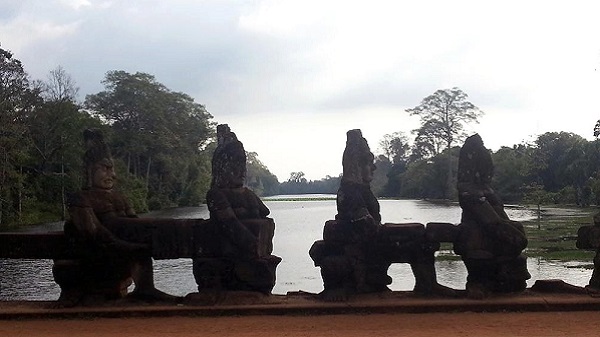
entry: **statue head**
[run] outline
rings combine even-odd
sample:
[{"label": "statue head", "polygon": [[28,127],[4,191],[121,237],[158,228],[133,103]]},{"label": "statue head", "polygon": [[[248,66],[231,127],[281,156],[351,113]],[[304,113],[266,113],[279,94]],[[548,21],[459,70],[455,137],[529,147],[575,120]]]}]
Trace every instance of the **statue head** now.
[{"label": "statue head", "polygon": [[84,174],[84,188],[94,188],[108,190],[112,189],[114,187],[116,180],[116,175],[114,169],[114,163],[109,149],[104,140],[102,133],[97,129],[86,129],[83,134],[86,148],[83,159],[85,167]]},{"label": "statue head", "polygon": [[374,164],[374,156],[369,147],[366,139],[362,137],[362,133],[360,129],[356,129],[347,131],[347,139],[342,161],[343,169],[343,174],[342,179],[364,184],[369,184],[373,178],[373,171],[377,168]]},{"label": "statue head", "polygon": [[467,182],[486,185],[491,183],[494,169],[492,158],[489,150],[485,147],[481,138],[478,134],[474,134],[466,139],[464,144],[460,151],[459,157],[458,174],[458,182]]},{"label": "statue head", "polygon": [[236,134],[232,132],[227,124],[222,124],[217,126],[217,146],[212,158],[212,179],[211,186],[219,188],[235,188],[243,186],[246,176],[246,153],[242,143],[237,139]]}]

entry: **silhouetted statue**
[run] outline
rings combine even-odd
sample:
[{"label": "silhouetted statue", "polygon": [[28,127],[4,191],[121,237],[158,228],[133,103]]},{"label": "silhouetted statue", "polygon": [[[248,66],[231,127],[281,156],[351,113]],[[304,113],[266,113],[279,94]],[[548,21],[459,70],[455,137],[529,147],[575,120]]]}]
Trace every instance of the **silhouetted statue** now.
[{"label": "silhouetted statue", "polygon": [[517,292],[526,289],[526,280],[530,278],[526,263],[526,257],[521,253],[527,247],[527,239],[522,224],[516,221],[511,221],[504,210],[503,204],[490,186],[492,179],[494,168],[490,152],[484,146],[481,137],[476,134],[466,139],[460,151],[459,160],[457,189],[459,194],[459,203],[462,210],[462,218],[459,226],[460,234],[454,246],[455,252],[461,256],[468,270],[468,274],[466,287],[468,296],[472,298],[482,298],[491,293]]},{"label": "silhouetted statue", "polygon": [[131,284],[131,278],[135,284],[135,289],[131,296],[139,298],[155,300],[175,300],[176,297],[163,293],[154,287],[152,260],[151,256],[152,220],[139,219],[126,197],[115,189],[116,177],[113,160],[101,133],[97,130],[88,129],[83,133],[87,149],[83,158],[85,166],[84,177],[84,187],[80,192],[72,194],[68,197],[70,220],[65,223],[65,234],[81,248],[84,257],[78,261],[56,261],[54,269],[55,279],[62,289],[61,300],[74,304],[86,295],[93,294],[109,297],[119,297],[127,294],[127,286]]},{"label": "silhouetted statue", "polygon": [[246,175],[246,153],[242,144],[225,123],[217,127],[217,138],[218,144],[212,159],[212,183],[206,197],[210,215],[210,222],[199,228],[209,239],[202,242],[199,254],[194,260],[194,274],[200,291],[207,290],[249,290],[270,293],[275,284],[275,269],[281,258],[271,255],[273,247],[274,223],[268,216],[270,211],[253,191],[244,186]]},{"label": "silhouetted statue", "polygon": [[342,161],[343,173],[337,196],[337,218],[326,222],[322,240],[315,242],[310,250],[310,254],[316,266],[320,266],[325,290],[321,294],[326,301],[344,301],[352,294],[389,291],[388,286],[393,280],[386,274],[390,264],[398,262],[410,263],[415,277],[415,292],[425,294],[454,295],[454,291],[437,283],[434,266],[434,253],[439,247],[439,243],[427,241],[423,224],[381,224],[380,206],[370,187],[375,168],[374,157],[360,130],[349,130],[347,134],[347,141]]},{"label": "silhouetted statue", "polygon": [[596,254],[593,260],[594,268],[588,284],[585,288],[586,292],[595,297],[600,297],[600,213],[598,213],[593,216],[593,225],[579,227],[576,245],[578,249],[595,250]]}]

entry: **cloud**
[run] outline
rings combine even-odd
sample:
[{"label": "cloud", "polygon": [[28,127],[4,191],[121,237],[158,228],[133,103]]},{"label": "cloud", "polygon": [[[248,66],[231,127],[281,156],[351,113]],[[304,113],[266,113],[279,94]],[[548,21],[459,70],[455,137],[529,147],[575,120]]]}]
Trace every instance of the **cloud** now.
[{"label": "cloud", "polygon": [[[598,5],[593,1],[535,3],[509,0],[496,3],[476,1],[329,1],[257,0],[221,1],[217,0],[139,1],[50,0],[46,1],[0,1],[0,33],[2,48],[13,51],[34,78],[45,78],[50,70],[62,66],[76,81],[82,96],[100,91],[105,73],[112,70],[150,73],[171,90],[185,92],[206,106],[219,122],[230,122],[239,128],[249,143],[248,150],[256,151],[268,166],[279,165],[278,172],[310,171],[300,166],[313,161],[299,155],[296,163],[280,163],[284,150],[272,143],[275,134],[280,143],[301,141],[328,153],[319,156],[319,162],[328,162],[325,155],[336,157],[339,149],[324,144],[343,142],[346,129],[362,128],[373,147],[385,133],[413,130],[415,122],[404,112],[438,89],[459,87],[469,95],[469,99],[486,113],[472,130],[481,132],[488,144],[510,145],[533,134],[563,127],[567,131],[587,133],[588,124],[596,123],[600,106],[595,99],[600,88],[600,58]],[[319,173],[337,175],[337,158],[332,169],[314,163],[310,177],[317,179]],[[304,147],[294,145],[294,153],[301,153]],[[305,131],[313,138],[300,140]]]}]

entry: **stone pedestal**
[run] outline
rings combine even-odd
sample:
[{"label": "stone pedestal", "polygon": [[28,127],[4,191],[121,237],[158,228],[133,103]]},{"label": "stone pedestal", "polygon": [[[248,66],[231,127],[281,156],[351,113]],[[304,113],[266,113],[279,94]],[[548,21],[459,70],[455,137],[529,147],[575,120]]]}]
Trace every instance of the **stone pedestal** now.
[{"label": "stone pedestal", "polygon": [[348,242],[347,231],[343,230],[343,225],[334,220],[326,221],[324,229],[323,240],[316,241],[311,248],[309,253],[316,266],[321,268],[321,272],[325,292],[344,288],[344,293],[355,293],[385,291],[392,280],[387,274],[387,270],[392,263],[410,263],[415,279],[415,291],[426,294],[433,292],[437,284],[434,266],[434,254],[440,247],[440,241],[452,242],[457,234],[456,226],[450,224],[435,223],[431,227],[418,223],[409,223],[399,224],[387,223],[379,226],[374,241],[365,243]]},{"label": "stone pedestal", "polygon": [[271,293],[276,281],[276,268],[282,259],[272,254],[273,247],[272,243],[275,225],[271,218],[255,219],[242,220],[241,223],[255,236],[258,243],[257,256],[245,256],[224,236],[220,232],[219,223],[207,221],[194,228],[194,236],[199,238],[195,243],[195,255],[193,259],[193,272],[200,292],[208,290],[233,290],[256,291],[267,294]]}]

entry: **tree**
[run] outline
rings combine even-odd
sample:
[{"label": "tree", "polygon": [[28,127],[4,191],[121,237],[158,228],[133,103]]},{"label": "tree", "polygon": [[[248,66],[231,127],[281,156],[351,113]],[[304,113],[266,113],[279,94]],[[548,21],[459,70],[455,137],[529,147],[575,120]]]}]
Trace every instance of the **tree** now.
[{"label": "tree", "polygon": [[376,169],[373,173],[373,179],[371,182],[371,189],[375,196],[383,196],[387,197],[396,196],[396,195],[388,193],[388,189],[390,177],[388,176],[390,171],[392,167],[392,164],[386,155],[380,155],[375,158],[375,163]]},{"label": "tree", "polygon": [[426,160],[419,160],[408,164],[406,171],[401,174],[399,183],[402,188],[400,191],[400,197],[439,199],[451,199],[456,198],[456,182],[458,162],[459,147],[454,147]]},{"label": "tree", "polygon": [[23,165],[27,159],[27,151],[30,143],[27,125],[27,119],[41,102],[38,89],[32,86],[21,62],[13,57],[12,53],[0,48],[0,187],[0,225],[21,220],[25,175],[23,171]]},{"label": "tree", "polygon": [[77,94],[79,90],[71,76],[60,66],[50,71],[46,81],[41,83],[42,90],[42,96],[45,100],[57,102],[64,101],[75,102]]},{"label": "tree", "polygon": [[[456,87],[450,89],[443,89],[438,90],[431,95],[424,98],[418,106],[405,110],[411,115],[418,115],[421,120],[421,127],[416,130],[417,136],[415,143],[420,145],[420,152],[427,149],[435,154],[439,153],[439,143],[444,144],[444,150],[448,150],[466,137],[464,130],[464,123],[473,122],[478,122],[478,119],[483,113],[479,108],[467,100],[468,95],[458,88]],[[446,197],[451,197],[448,193],[454,189],[451,178],[452,167],[448,166],[446,175],[448,179],[446,189]],[[424,147],[425,143],[429,143],[429,147]],[[453,161],[447,159],[448,165]]]},{"label": "tree", "polygon": [[278,194],[279,190],[279,183],[276,176],[270,172],[268,168],[258,159],[258,154],[255,152],[247,152],[247,172],[246,181],[248,186],[259,196],[266,196]]},{"label": "tree", "polygon": [[441,153],[443,146],[443,127],[442,122],[435,120],[428,120],[420,128],[412,131],[417,134],[416,135],[411,153],[410,160],[411,161],[430,158]]},{"label": "tree", "polygon": [[[384,155],[376,159],[376,165],[378,168],[374,173],[374,181],[372,182],[373,190],[376,195],[389,196],[399,196],[401,187],[400,176],[405,172],[409,157],[410,146],[406,136],[401,132],[396,132],[384,135],[382,140],[378,143]],[[383,177],[387,180],[380,186]]]},{"label": "tree", "polygon": [[535,174],[541,179],[541,182],[548,191],[552,192],[556,192],[568,185],[572,185],[576,186],[581,185],[589,178],[590,174],[586,161],[586,149],[585,144],[588,142],[580,136],[569,132],[548,132],[538,136],[535,142],[535,148],[533,152],[533,157],[535,165],[534,170]]},{"label": "tree", "polygon": [[305,173],[301,171],[297,171],[299,172],[291,172],[289,177],[288,182],[293,183],[303,183],[307,181],[305,177]]},{"label": "tree", "polygon": [[385,134],[382,139],[379,143],[379,147],[389,162],[396,164],[407,160],[409,152],[410,147],[406,135],[402,132],[395,132],[391,134]]},{"label": "tree", "polygon": [[74,99],[78,90],[70,75],[63,68],[59,67],[50,72],[46,82],[37,81],[44,101],[29,117],[27,121],[31,140],[30,153],[28,167],[32,174],[28,177],[31,188],[32,198],[37,203],[36,208],[45,208],[48,213],[55,213],[62,209],[61,215],[64,219],[66,213],[66,207],[65,192],[77,190],[80,186],[81,168],[81,158],[83,151],[81,136],[84,129],[92,127],[98,127],[102,125],[101,121],[80,110],[79,104]]},{"label": "tree", "polygon": [[405,110],[411,115],[418,115],[421,119],[421,130],[429,136],[434,143],[431,145],[435,145],[437,141],[443,141],[446,150],[455,145],[466,137],[464,133],[464,123],[475,122],[483,113],[480,109],[467,100],[468,95],[456,87],[451,89],[438,90],[431,95],[424,98],[418,106]]},{"label": "tree", "polygon": [[198,166],[198,158],[214,136],[214,124],[211,120],[211,116],[203,105],[196,103],[189,95],[171,91],[149,74],[141,73],[130,74],[123,71],[112,71],[107,73],[103,83],[105,87],[104,91],[86,97],[85,106],[104,119],[111,125],[113,155],[125,163],[126,171],[137,177],[145,180],[148,189],[149,205],[155,208],[165,205],[183,205],[182,201],[197,200],[190,195],[203,195],[206,191],[192,193],[189,189],[193,186],[205,186],[207,172],[203,169],[195,170],[193,166]]}]

